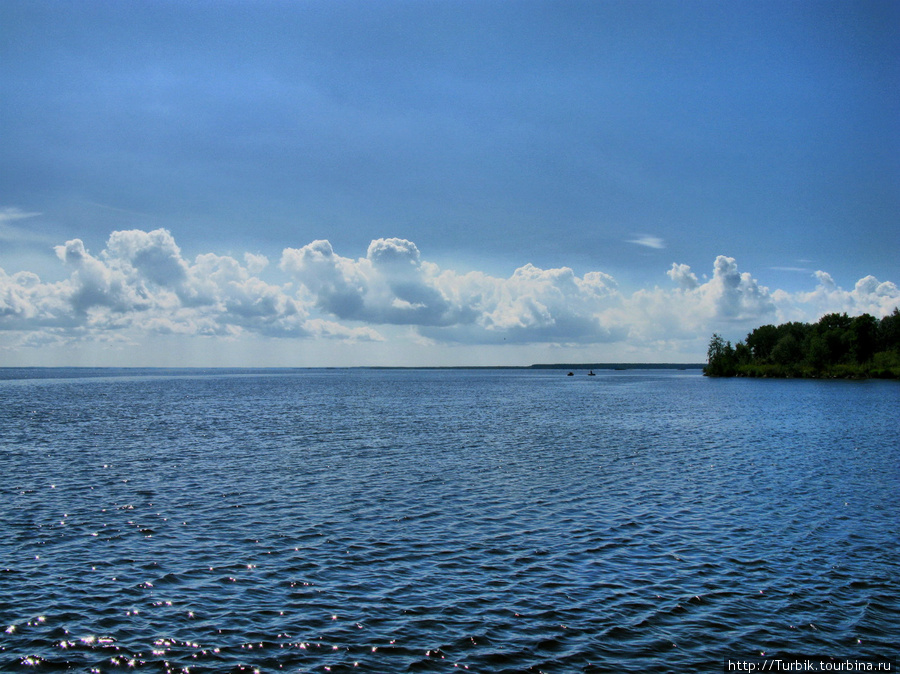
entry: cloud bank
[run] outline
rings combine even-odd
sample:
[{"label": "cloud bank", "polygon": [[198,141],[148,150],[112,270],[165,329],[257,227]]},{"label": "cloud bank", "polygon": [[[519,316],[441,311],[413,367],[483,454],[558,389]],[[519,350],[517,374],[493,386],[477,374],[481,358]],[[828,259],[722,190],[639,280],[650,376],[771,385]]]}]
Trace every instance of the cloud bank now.
[{"label": "cloud bank", "polygon": [[[742,334],[759,325],[794,320],[813,321],[832,311],[883,316],[900,304],[900,291],[895,283],[865,276],[850,290],[841,289],[825,271],[816,271],[810,291],[793,293],[764,286],[732,258],[720,254],[713,262],[710,275],[699,276],[686,264],[672,263],[665,286],[625,293],[609,274],[594,270],[579,276],[571,268],[542,269],[526,263],[506,279],[479,272],[458,273],[425,260],[414,242],[396,238],[372,240],[364,257],[355,259],[338,255],[326,239],[283,250],[276,271],[265,256],[245,254],[242,259],[205,252],[188,261],[168,231],[115,230],[100,253],[92,254],[78,238],[54,247],[58,258],[70,275],[63,281],[48,284],[31,271],[0,272],[0,344],[4,350],[91,340],[129,340],[136,344],[157,334],[238,339],[244,336],[304,340],[333,339],[360,343],[386,340],[386,331],[401,327],[422,343],[453,345],[525,344],[562,345],[623,344],[648,354],[668,344],[668,351],[697,352],[713,331]],[[281,284],[263,280],[265,273],[281,275]]]}]

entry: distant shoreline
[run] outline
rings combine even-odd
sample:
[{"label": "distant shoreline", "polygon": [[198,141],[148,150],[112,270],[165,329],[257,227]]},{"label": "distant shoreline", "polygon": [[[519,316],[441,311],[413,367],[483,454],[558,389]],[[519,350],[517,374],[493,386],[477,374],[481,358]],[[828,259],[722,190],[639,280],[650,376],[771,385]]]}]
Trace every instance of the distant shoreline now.
[{"label": "distant shoreline", "polygon": [[557,369],[580,370],[589,369],[598,370],[620,370],[643,369],[676,369],[680,370],[691,369],[702,369],[707,365],[704,363],[595,363],[583,364],[574,363],[570,364],[536,364],[529,366],[529,369]]},{"label": "distant shoreline", "polygon": [[[142,373],[156,375],[192,375],[203,374],[214,375],[285,374],[308,371],[361,370],[560,370],[569,371],[612,370],[616,371],[633,370],[702,370],[706,365],[697,363],[558,363],[552,364],[478,366],[474,365],[450,366],[324,366],[302,367],[284,366],[262,367],[243,367],[221,366],[215,367],[191,366],[0,366],[0,380],[28,378],[65,378],[130,376]],[[21,376],[27,374],[33,375],[29,377]]]}]

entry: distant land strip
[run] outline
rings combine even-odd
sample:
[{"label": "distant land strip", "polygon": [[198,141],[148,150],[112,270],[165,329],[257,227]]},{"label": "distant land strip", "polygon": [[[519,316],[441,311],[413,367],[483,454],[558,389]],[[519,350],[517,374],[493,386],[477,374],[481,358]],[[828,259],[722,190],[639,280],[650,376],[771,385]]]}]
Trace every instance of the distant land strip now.
[{"label": "distant land strip", "polygon": [[532,364],[529,369],[546,369],[589,370],[619,370],[642,369],[677,369],[681,370],[690,369],[702,369],[707,365],[704,363],[589,363],[585,364],[581,363],[563,363],[559,364]]},{"label": "distant land strip", "polygon": [[144,367],[140,366],[132,367],[110,366],[105,367],[77,366],[0,366],[0,381],[23,379],[52,379],[129,377],[140,376],[164,376],[269,375],[289,374],[313,371],[342,370],[563,370],[570,371],[609,370],[695,370],[706,367],[701,363],[559,363],[552,364],[476,366],[361,366],[283,367]]}]

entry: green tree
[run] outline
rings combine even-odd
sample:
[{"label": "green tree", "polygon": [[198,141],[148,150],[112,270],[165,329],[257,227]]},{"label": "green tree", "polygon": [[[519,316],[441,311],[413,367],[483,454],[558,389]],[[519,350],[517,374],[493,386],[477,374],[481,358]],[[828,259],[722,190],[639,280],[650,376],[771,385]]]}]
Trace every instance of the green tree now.
[{"label": "green tree", "polygon": [[848,329],[852,320],[845,311],[844,313],[834,313],[823,315],[815,325],[820,332],[824,332],[833,330],[842,331]]},{"label": "green tree", "polygon": [[735,366],[739,367],[747,365],[752,362],[752,354],[748,346],[743,341],[738,341],[734,348],[734,354]]},{"label": "green tree", "polygon": [[878,321],[872,316],[868,314],[863,314],[852,319],[849,329],[850,353],[851,358],[858,364],[863,364],[871,361],[877,347],[878,327]]},{"label": "green tree", "polygon": [[878,349],[881,351],[895,351],[900,353],[900,308],[895,308],[891,314],[882,318],[879,324],[877,337],[878,341]]},{"label": "green tree", "polygon": [[770,355],[779,338],[778,329],[773,325],[763,325],[753,330],[746,338],[746,344],[750,350],[753,358],[754,363],[759,364],[769,363]]},{"label": "green tree", "polygon": [[889,315],[879,320],[868,314],[851,317],[844,313],[833,313],[822,316],[818,322],[812,325],[798,322],[760,326],[747,334],[746,343],[740,341],[733,347],[718,334],[714,334],[708,349],[708,364],[704,371],[711,376],[733,376],[737,374],[752,376],[827,376],[900,378],[900,306]]},{"label": "green tree", "polygon": [[[825,350],[816,356],[824,359],[823,365],[833,365],[849,359],[851,344],[850,327],[852,321],[847,314],[832,313],[824,316],[815,324],[813,332],[819,337]],[[817,345],[817,349],[821,350],[822,346]]]},{"label": "green tree", "polygon": [[815,372],[821,372],[825,366],[829,363],[829,351],[825,340],[820,334],[811,334],[806,342],[805,349],[806,354],[805,361]]},{"label": "green tree", "polygon": [[771,358],[775,363],[785,366],[796,364],[802,360],[802,348],[801,344],[794,335],[788,332],[781,337],[772,349]]},{"label": "green tree", "polygon": [[708,351],[708,364],[704,371],[708,376],[732,376],[736,373],[735,362],[735,353],[734,349],[729,341],[725,341],[720,335],[714,334],[709,344]]}]

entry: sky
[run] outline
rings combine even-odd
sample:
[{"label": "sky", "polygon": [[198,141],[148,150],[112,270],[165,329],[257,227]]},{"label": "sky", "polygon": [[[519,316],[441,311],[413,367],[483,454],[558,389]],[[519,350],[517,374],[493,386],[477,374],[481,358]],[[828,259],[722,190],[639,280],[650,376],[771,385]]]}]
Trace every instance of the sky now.
[{"label": "sky", "polygon": [[225,1],[6,0],[0,4],[0,366],[338,366],[521,365],[567,362],[703,362],[713,331],[736,342],[760,324],[815,320],[829,312],[889,314],[900,302],[900,2],[886,1],[539,0]]}]

